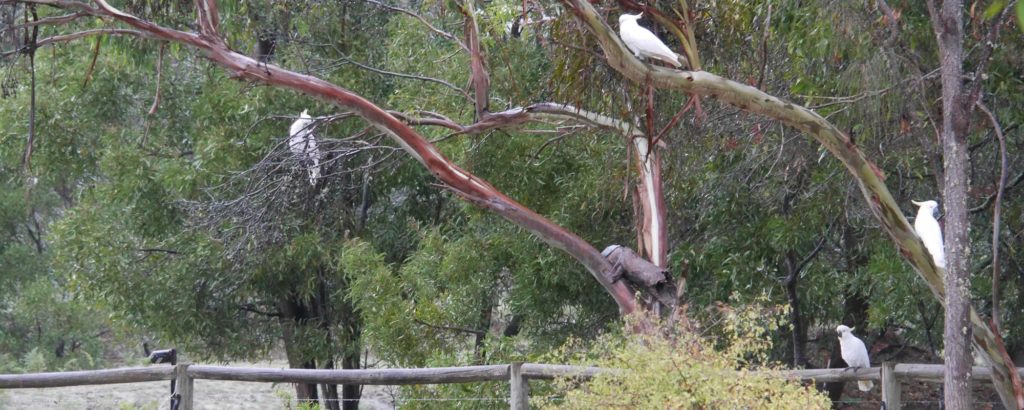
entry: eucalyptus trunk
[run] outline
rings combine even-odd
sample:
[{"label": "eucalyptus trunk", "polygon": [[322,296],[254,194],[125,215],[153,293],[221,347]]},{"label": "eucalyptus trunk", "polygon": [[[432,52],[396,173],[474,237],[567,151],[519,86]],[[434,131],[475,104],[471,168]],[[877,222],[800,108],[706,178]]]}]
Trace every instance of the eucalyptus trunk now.
[{"label": "eucalyptus trunk", "polygon": [[967,176],[968,156],[966,137],[968,114],[962,82],[963,44],[963,0],[944,0],[940,11],[931,4],[932,21],[939,47],[942,88],[942,109],[943,117],[941,135],[944,174],[943,191],[945,252],[948,260],[944,282],[946,290],[945,302],[944,353],[945,370],[944,383],[944,402],[948,409],[967,409],[972,404],[969,379],[971,372],[972,358],[969,343],[972,331],[969,325],[969,273],[970,252],[968,232],[969,226],[967,211]]}]

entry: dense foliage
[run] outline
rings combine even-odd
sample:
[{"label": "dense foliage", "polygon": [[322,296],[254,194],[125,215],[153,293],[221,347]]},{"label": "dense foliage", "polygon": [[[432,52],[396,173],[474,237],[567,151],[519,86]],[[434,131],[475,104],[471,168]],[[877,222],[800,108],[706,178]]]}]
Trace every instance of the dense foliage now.
[{"label": "dense foliage", "polygon": [[[94,36],[5,57],[0,81],[0,371],[93,368],[140,354],[141,342],[178,347],[195,359],[247,360],[284,348],[293,367],[435,366],[539,360],[571,339],[589,341],[621,325],[614,304],[578,263],[506,221],[460,201],[376,130],[336,108],[287,91],[238,82],[186,47],[115,36]],[[915,359],[935,360],[941,346],[941,308],[883,235],[842,165],[805,135],[705,98],[702,117],[691,113],[663,136],[671,271],[687,283],[683,297],[691,312],[753,303],[766,295],[771,304],[796,304],[803,316],[784,318],[756,336],[771,341],[765,361],[824,367],[836,356],[832,329],[840,322],[856,326],[884,359],[917,351]],[[911,199],[941,199],[941,152],[935,143],[939,109],[934,38],[923,2],[891,1],[899,20],[859,1],[783,2],[727,0],[692,4],[702,68],[814,108],[848,133],[885,173],[892,193],[912,216]],[[458,44],[433,30],[462,36],[463,16],[454,2],[402,3],[433,26],[370,1],[263,1],[221,3],[222,29],[231,47],[345,87],[390,110],[420,118],[436,113],[462,125],[474,122],[474,110],[459,90],[470,80],[469,57]],[[419,126],[456,163],[596,246],[635,243],[634,170],[629,145],[618,133],[552,122],[535,123],[464,136],[439,127]],[[567,103],[641,124],[646,102],[641,89],[603,65],[599,49],[558,2],[475,2],[491,85],[492,112],[539,102]],[[1002,208],[1003,335],[1012,353],[1024,353],[1024,203],[1021,199],[1024,48],[1018,26],[1006,22],[982,81],[983,100],[1003,125],[1010,167]],[[976,112],[971,128],[973,294],[983,313],[990,307],[992,210],[1000,167],[996,135],[987,118]],[[303,108],[322,118],[315,131],[328,152],[322,179],[312,185],[285,143],[288,126]],[[661,342],[620,340],[600,362],[638,366],[685,353]],[[192,25],[191,2],[128,1],[119,7],[180,29]],[[967,72],[979,65],[987,27],[998,13],[971,14]],[[409,387],[408,397],[502,395],[492,387]],[[687,101],[676,93],[654,94],[656,129],[663,128]],[[678,359],[724,370],[736,359],[704,347],[699,355]],[[27,18],[24,5],[3,5],[2,17]],[[24,162],[31,110],[35,119],[30,161]],[[0,35],[3,51],[17,49],[21,36]],[[610,2],[603,11],[611,22],[624,10]],[[800,388],[772,384],[768,388],[802,396]],[[39,18],[57,16],[61,11],[38,7]],[[687,335],[684,344],[704,345],[711,342]],[[647,388],[681,383],[669,378]],[[585,391],[569,399],[588,403]],[[615,386],[598,383],[597,395]],[[49,26],[42,35],[63,33]]]}]

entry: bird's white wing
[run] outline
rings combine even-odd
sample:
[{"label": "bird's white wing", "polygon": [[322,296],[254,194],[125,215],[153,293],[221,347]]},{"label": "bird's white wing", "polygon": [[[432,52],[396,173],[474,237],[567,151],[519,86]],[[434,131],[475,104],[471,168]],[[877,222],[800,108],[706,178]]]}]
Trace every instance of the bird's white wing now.
[{"label": "bird's white wing", "polygon": [[944,246],[941,228],[937,221],[930,215],[919,213],[914,225],[915,229],[937,266],[944,268],[946,263],[944,252]]},{"label": "bird's white wing", "polygon": [[306,142],[311,132],[312,121],[307,118],[299,118],[291,124],[289,132],[289,147],[293,153],[300,154],[304,153],[306,149]]},{"label": "bird's white wing", "polygon": [[314,185],[320,174],[320,167],[321,155],[311,128],[313,122],[308,116],[303,115],[292,124],[290,128],[289,147],[294,154],[302,156],[312,164],[308,168],[310,183]]},{"label": "bird's white wing", "polygon": [[841,355],[850,367],[870,367],[870,361],[867,350],[862,340],[850,334],[846,337],[840,338],[841,350]]},{"label": "bird's white wing", "polygon": [[635,54],[639,54],[642,57],[659,59],[677,67],[681,66],[677,54],[670,49],[655,35],[650,31],[634,22],[630,22],[630,24],[624,24],[620,29],[620,34],[624,42]]},{"label": "bird's white wing", "polygon": [[309,168],[310,180],[311,184],[315,185],[316,181],[320,176],[320,168],[321,154],[314,137],[312,133],[309,133],[306,142],[306,152],[307,156],[312,163]]}]

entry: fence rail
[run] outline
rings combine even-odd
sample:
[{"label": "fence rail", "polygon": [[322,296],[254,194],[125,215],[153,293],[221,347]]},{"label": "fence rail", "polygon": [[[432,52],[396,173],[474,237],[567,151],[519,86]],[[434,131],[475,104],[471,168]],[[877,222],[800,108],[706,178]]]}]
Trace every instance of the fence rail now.
[{"label": "fence rail", "polygon": [[153,366],[149,367],[134,367],[100,370],[18,374],[0,374],[0,389],[29,388],[44,388],[86,385],[116,384],[173,380],[175,376],[175,367]]},{"label": "fence rail", "polygon": [[[525,363],[514,363],[510,365],[494,365],[434,368],[334,370],[236,367],[188,364],[169,366],[132,367],[102,370],[0,375],[0,389],[64,387],[68,386],[131,383],[174,380],[176,386],[173,397],[177,398],[180,410],[192,410],[194,380],[199,379],[252,382],[382,385],[439,384],[464,383],[492,381],[507,381],[511,384],[509,404],[513,410],[528,409],[529,381],[569,377],[585,379],[616,370],[591,367]],[[913,380],[929,382],[942,382],[944,369],[940,364],[894,364],[886,361],[881,367],[870,368],[789,370],[774,372],[757,372],[766,377],[782,377],[797,380],[819,382],[849,382],[863,380],[881,381],[882,399],[888,410],[900,409],[900,382]],[[973,367],[972,380],[979,382],[990,382],[991,372],[988,367]],[[1024,376],[1024,368],[1018,368],[1018,373]]]}]

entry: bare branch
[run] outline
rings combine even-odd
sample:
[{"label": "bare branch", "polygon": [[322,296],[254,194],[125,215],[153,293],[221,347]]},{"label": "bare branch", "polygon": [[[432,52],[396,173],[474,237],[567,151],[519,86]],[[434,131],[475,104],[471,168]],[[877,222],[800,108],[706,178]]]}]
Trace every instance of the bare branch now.
[{"label": "bare branch", "polygon": [[64,35],[53,36],[40,40],[37,44],[39,47],[50,44],[67,42],[94,35],[126,35],[140,37],[146,37],[145,33],[136,30],[126,29],[103,28],[101,29],[92,29]]},{"label": "bare branch", "polygon": [[176,250],[171,249],[155,248],[137,248],[136,251],[147,253],[164,253],[172,255],[177,255],[181,253]]},{"label": "bare branch", "polygon": [[771,34],[770,27],[771,27],[772,5],[769,3],[763,29],[761,49],[761,64],[760,73],[756,84],[756,88],[761,89],[765,78],[768,64],[768,41]]},{"label": "bare branch", "polygon": [[363,0],[363,1],[377,6],[384,9],[401,13],[412,17],[416,19],[421,23],[426,26],[429,30],[450,40],[459,46],[459,47],[468,52],[469,48],[454,35],[438,29],[425,20],[423,17],[416,13],[403,8],[389,5],[383,3],[375,0]]},{"label": "bare branch", "polygon": [[433,117],[427,118],[417,117],[413,117],[401,112],[393,111],[389,111],[390,114],[398,118],[402,119],[404,123],[414,126],[439,126],[451,129],[460,134],[465,132],[465,128],[446,117],[442,118]]},{"label": "bare branch", "polygon": [[156,89],[154,99],[152,104],[148,112],[149,116],[155,114],[160,102],[161,92],[162,66],[166,45],[166,43],[161,44],[160,50],[158,56],[156,68],[157,73],[156,80]]},{"label": "bare branch", "polygon": [[0,31],[0,34],[21,29],[29,28],[37,26],[50,25],[58,25],[65,24],[87,15],[89,13],[81,12],[78,12],[60,16],[54,16],[7,27]]},{"label": "bare branch", "polygon": [[622,135],[628,139],[634,137],[641,137],[646,136],[636,125],[601,114],[578,108],[568,104],[546,102],[533,104],[526,107],[518,107],[495,113],[488,113],[482,121],[466,126],[458,124],[443,115],[427,111],[418,111],[425,117],[414,117],[408,114],[393,111],[389,113],[403,120],[407,125],[439,126],[453,130],[454,134],[447,137],[465,134],[473,135],[496,129],[514,126],[534,121],[541,121],[549,119],[561,121],[568,120],[592,127],[613,131]]},{"label": "bare branch", "polygon": [[369,71],[383,75],[417,80],[439,84],[455,91],[469,101],[473,102],[472,96],[464,90],[444,80],[436,78],[403,73],[388,71],[363,64],[349,58],[343,57],[342,59],[348,63]]},{"label": "bare branch", "polygon": [[1001,286],[1000,281],[1001,271],[999,255],[999,246],[1000,240],[999,235],[1001,224],[1001,203],[1007,180],[1008,167],[1005,140],[1001,127],[995,116],[979,99],[974,103],[988,118],[995,131],[996,136],[999,142],[1000,168],[1000,176],[998,182],[993,213],[992,228],[992,283],[991,288],[992,320],[997,332],[1000,327],[1000,302]]},{"label": "bare branch", "polygon": [[92,52],[92,58],[89,67],[86,72],[84,76],[83,85],[83,89],[88,86],[88,84],[91,80],[94,72],[101,46],[102,42],[102,37],[98,37],[95,39],[94,46]]},{"label": "bare branch", "polygon": [[80,2],[71,0],[0,0],[0,5],[21,3],[25,4],[42,5],[64,10],[78,10],[88,15],[99,15],[100,10],[84,2]]},{"label": "bare branch", "polygon": [[[35,52],[38,48],[37,40],[39,27],[35,25],[32,29],[32,34],[30,39],[26,39],[26,45],[29,59],[30,79],[30,99],[28,133],[25,150],[22,159],[22,168],[26,175],[30,175],[30,164],[34,146],[36,134],[36,119],[37,101],[35,56]],[[34,21],[38,21],[38,16],[34,6],[31,7]],[[28,186],[25,192],[27,204],[31,186]],[[26,24],[28,21],[28,12],[25,15]]]}]

